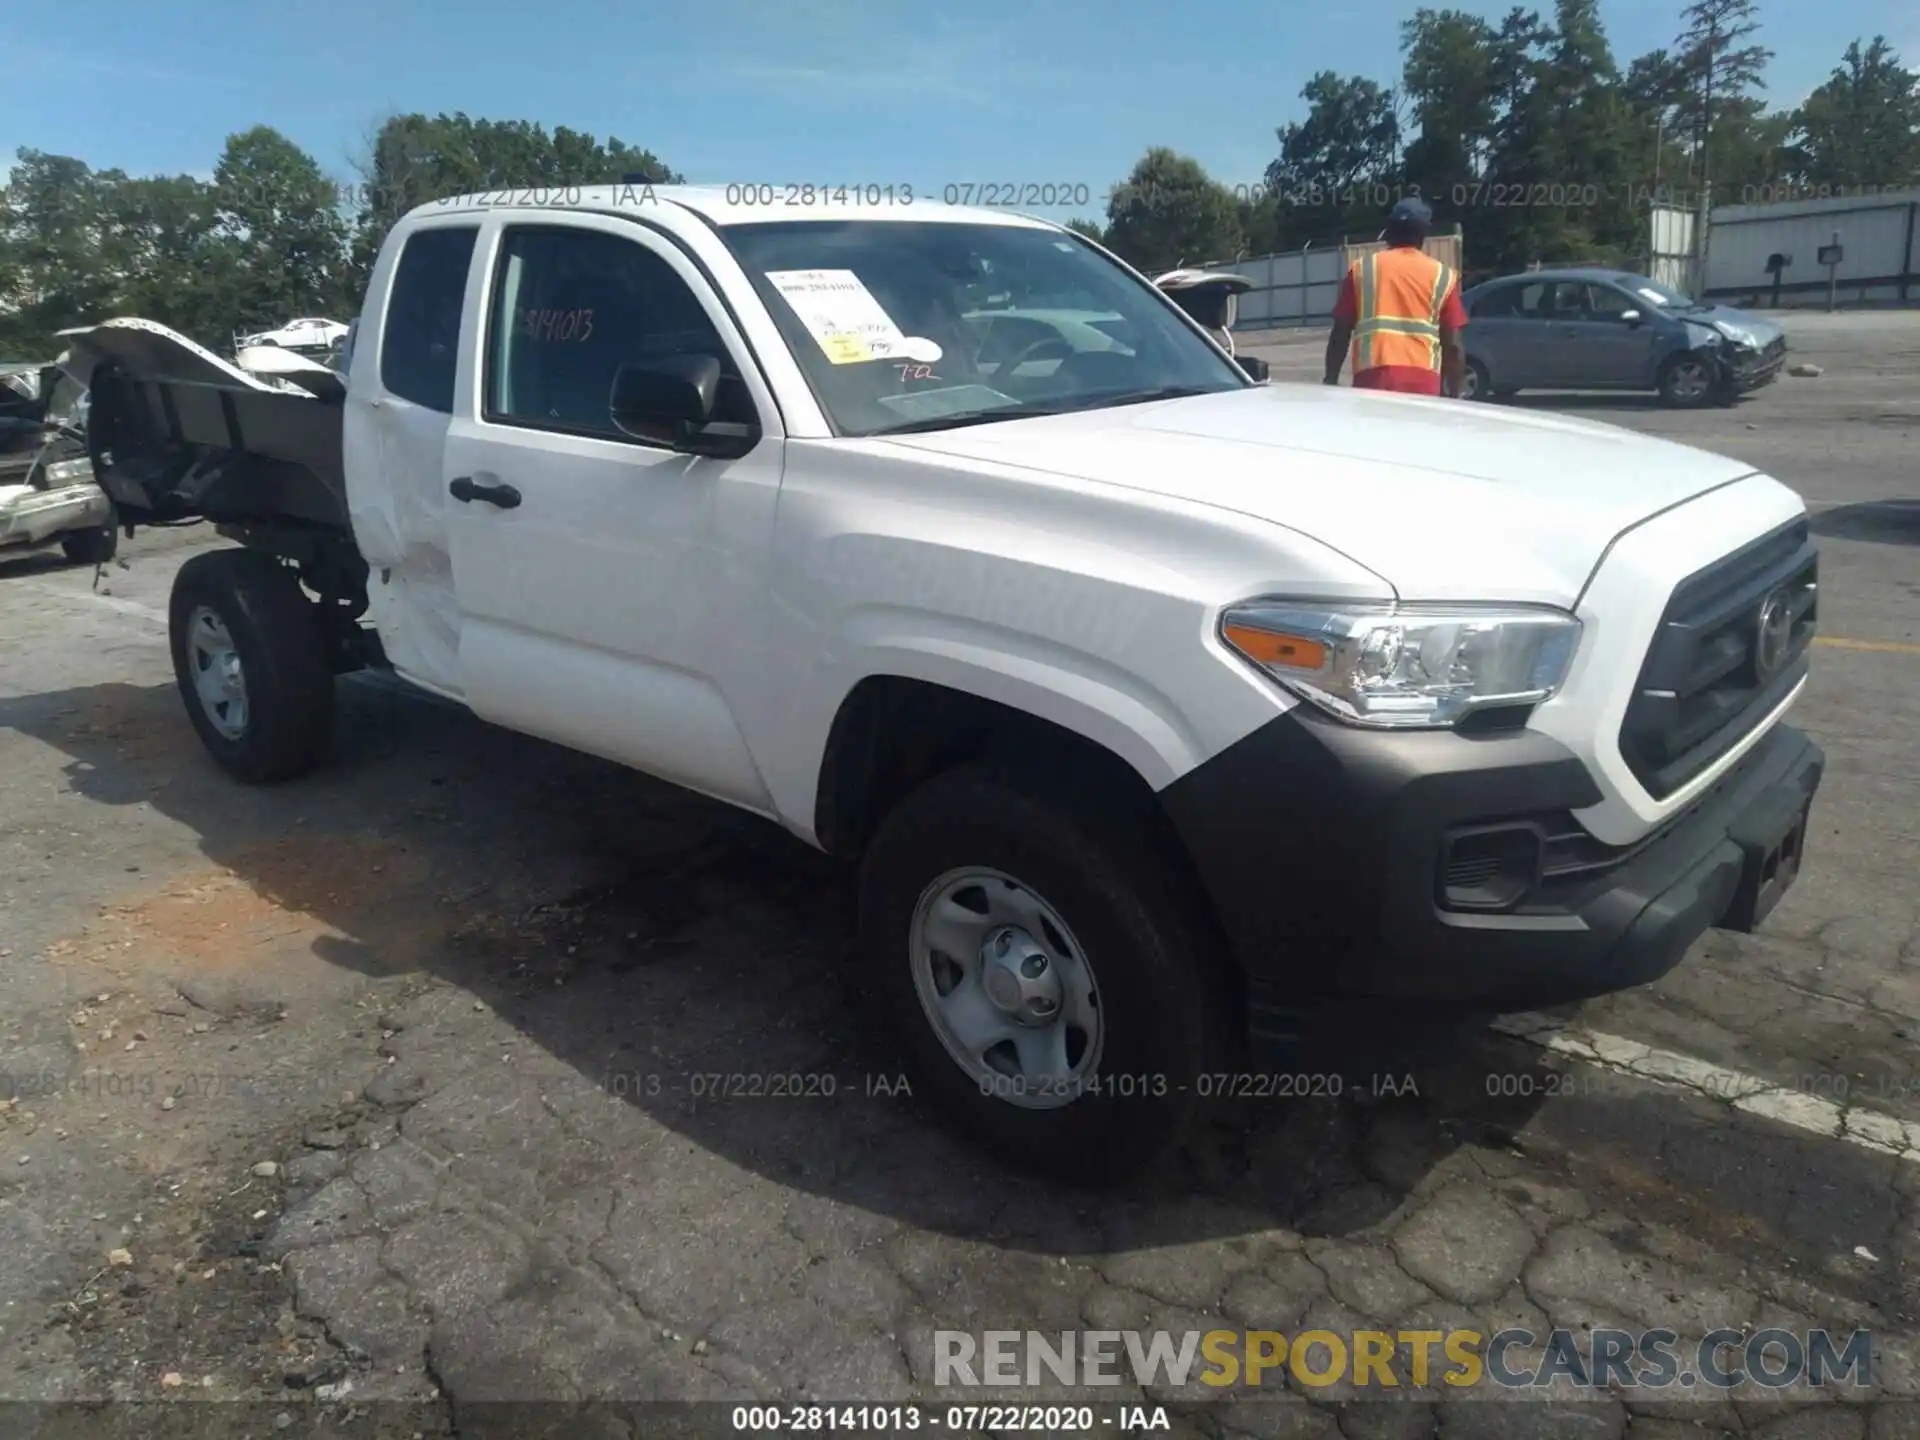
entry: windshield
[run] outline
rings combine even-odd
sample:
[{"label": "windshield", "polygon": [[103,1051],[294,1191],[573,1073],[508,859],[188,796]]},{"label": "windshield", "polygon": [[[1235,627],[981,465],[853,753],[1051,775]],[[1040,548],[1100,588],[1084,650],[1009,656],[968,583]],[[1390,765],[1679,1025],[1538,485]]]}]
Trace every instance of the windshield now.
[{"label": "windshield", "polygon": [[1698,308],[1695,301],[1686,295],[1647,277],[1630,276],[1621,278],[1622,287],[1649,303],[1661,308],[1671,310],[1684,310]]},{"label": "windshield", "polygon": [[1189,325],[1162,295],[1069,233],[1027,226],[887,220],[738,224],[721,231],[762,296],[837,430],[850,436],[924,430],[1246,387],[1246,375]]}]

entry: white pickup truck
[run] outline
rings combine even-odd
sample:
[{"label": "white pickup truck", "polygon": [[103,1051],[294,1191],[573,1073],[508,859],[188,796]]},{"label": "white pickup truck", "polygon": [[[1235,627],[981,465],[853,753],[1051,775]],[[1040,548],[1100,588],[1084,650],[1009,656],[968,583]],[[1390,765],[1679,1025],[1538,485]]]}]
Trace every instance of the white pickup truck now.
[{"label": "white pickup truck", "polygon": [[254,783],[305,773],[327,754],[335,675],[376,664],[495,723],[617,761],[762,815],[857,867],[859,940],[851,964],[874,1032],[950,1120],[1012,1160],[1094,1182],[1148,1162],[1221,1093],[1326,1093],[1294,1058],[1330,1016],[1453,1018],[1572,1001],[1658,978],[1710,927],[1751,931],[1794,878],[1824,756],[1783,718],[1806,682],[1818,560],[1797,495],[1744,463],[1597,423],[1314,385],[1261,384],[1144,278],[1086,239],[1035,218],[918,203],[736,205],[715,188],[614,188],[469,196],[416,209],[385,240],[342,377],[253,378],[153,324],[115,320],[75,338],[70,364],[92,388],[95,467],[128,525],[206,516],[238,543],[183,565],[171,601],[173,657],[189,717],[217,761]]}]

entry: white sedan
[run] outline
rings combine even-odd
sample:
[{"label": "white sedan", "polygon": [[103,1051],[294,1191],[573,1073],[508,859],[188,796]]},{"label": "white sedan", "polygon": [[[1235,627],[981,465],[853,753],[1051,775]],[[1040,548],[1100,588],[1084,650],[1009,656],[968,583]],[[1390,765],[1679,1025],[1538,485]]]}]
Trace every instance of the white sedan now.
[{"label": "white sedan", "polygon": [[308,317],[293,319],[278,329],[235,337],[235,350],[252,346],[273,345],[295,350],[325,350],[347,334],[348,324],[324,318]]}]

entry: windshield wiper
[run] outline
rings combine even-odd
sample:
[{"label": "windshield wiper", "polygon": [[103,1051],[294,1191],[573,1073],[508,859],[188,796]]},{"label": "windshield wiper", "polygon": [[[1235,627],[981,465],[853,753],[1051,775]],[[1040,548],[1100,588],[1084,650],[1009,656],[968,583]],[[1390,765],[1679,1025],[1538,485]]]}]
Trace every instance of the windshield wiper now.
[{"label": "windshield wiper", "polygon": [[922,433],[1018,419],[1057,415],[1065,412],[1059,409],[1018,406],[960,412],[908,422],[869,433],[869,438],[881,438],[901,434]]},{"label": "windshield wiper", "polygon": [[1097,394],[1084,397],[1084,402],[1070,408],[1081,410],[1119,406],[1190,397],[1214,392],[1207,386],[1165,386],[1154,389],[1131,392]]},{"label": "windshield wiper", "polygon": [[1195,396],[1213,392],[1208,386],[1168,386],[1139,392],[1103,393],[1081,397],[1077,403],[1047,407],[1011,407],[965,412],[908,422],[871,433],[871,438],[882,438],[893,435],[930,432],[996,422],[1083,412],[1089,410]]}]

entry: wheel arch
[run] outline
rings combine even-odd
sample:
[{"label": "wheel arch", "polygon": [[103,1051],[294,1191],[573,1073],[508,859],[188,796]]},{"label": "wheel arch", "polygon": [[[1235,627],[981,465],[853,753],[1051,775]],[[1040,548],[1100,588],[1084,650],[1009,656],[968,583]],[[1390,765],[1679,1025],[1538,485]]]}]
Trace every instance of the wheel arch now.
[{"label": "wheel arch", "polygon": [[1138,827],[1137,835],[1209,942],[1206,950],[1220,962],[1213,976],[1232,1035],[1244,1036],[1247,1019],[1246,971],[1229,943],[1191,851],[1174,826],[1157,793],[1126,759],[1090,738],[1042,716],[990,698],[904,675],[877,674],[866,677],[847,695],[835,717],[820,772],[815,822],[817,841],[831,854],[850,859],[863,851],[892,807],[920,786],[949,771],[984,763],[1021,787],[1099,814],[1107,824]]},{"label": "wheel arch", "polygon": [[920,678],[895,674],[870,674],[844,697],[833,719],[819,769],[814,810],[815,840],[832,855],[859,854],[889,809],[914,788],[941,772],[975,761],[991,761],[1057,791],[1079,793],[1139,817],[1173,861],[1198,883],[1192,860],[1164,812],[1155,784],[1128,758],[1091,737],[1032,710]]}]

